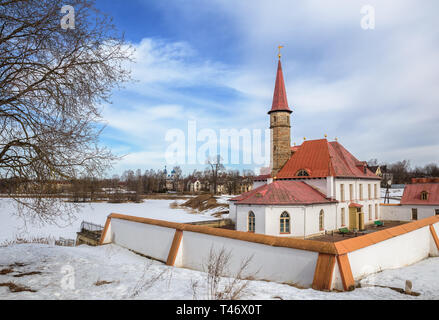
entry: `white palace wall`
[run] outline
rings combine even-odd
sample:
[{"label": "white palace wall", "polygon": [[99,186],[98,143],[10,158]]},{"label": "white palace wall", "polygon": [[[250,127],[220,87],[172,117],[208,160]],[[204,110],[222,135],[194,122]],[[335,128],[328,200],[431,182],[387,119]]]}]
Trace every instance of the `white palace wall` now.
[{"label": "white palace wall", "polygon": [[342,289],[347,290],[354,287],[355,282],[366,276],[383,270],[403,267],[417,262],[430,256],[438,256],[439,241],[437,237],[439,233],[439,217],[436,216],[404,225],[333,243],[262,235],[243,232],[183,224],[113,214],[108,217],[102,237],[101,244],[112,243],[141,254],[177,267],[183,267],[203,272],[211,250],[216,253],[223,249],[231,255],[230,271],[223,276],[234,276],[245,259],[252,257],[248,273],[254,274],[256,279],[295,284],[320,290]]}]

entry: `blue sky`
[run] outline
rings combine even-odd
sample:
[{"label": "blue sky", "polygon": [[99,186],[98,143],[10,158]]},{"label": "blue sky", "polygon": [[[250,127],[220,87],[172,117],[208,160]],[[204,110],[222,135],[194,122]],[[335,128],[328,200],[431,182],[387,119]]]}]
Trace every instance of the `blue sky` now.
[{"label": "blue sky", "polygon": [[[338,136],[339,141],[360,160],[377,159],[386,163],[408,158],[413,166],[439,161],[439,91],[437,87],[439,74],[439,24],[436,16],[439,8],[438,1],[406,1],[402,0],[392,1],[284,1],[156,0],[97,0],[97,7],[112,16],[117,27],[134,46],[136,62],[131,65],[135,82],[126,85],[124,89],[113,92],[112,103],[103,107],[103,115],[107,126],[102,136],[102,143],[108,146],[117,154],[127,156],[116,164],[112,173],[121,173],[126,169],[163,168],[166,164],[165,153],[170,144],[165,139],[168,130],[179,129],[186,133],[188,121],[196,121],[198,129],[210,129],[219,134],[221,129],[266,129],[268,125],[268,111],[271,105],[277,64],[277,45],[284,45],[282,60],[289,103],[294,112],[292,116],[292,142],[300,144],[303,139],[321,139],[326,133],[331,140]],[[361,9],[367,3],[375,8],[375,30],[363,30],[359,24],[362,18]],[[226,167],[256,170],[261,166],[253,163],[249,165],[231,165]],[[195,168],[204,169],[205,165],[201,163],[197,165],[181,165],[187,173]]]}]

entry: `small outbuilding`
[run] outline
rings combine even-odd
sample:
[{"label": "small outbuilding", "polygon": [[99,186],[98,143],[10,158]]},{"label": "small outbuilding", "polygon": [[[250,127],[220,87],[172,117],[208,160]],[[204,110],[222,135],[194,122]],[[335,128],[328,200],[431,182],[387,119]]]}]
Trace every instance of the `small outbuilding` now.
[{"label": "small outbuilding", "polygon": [[[437,215],[439,217],[439,183],[437,178],[431,179],[415,179],[412,184],[406,185],[400,204],[383,205],[383,218],[387,220],[412,221],[420,220],[426,218]],[[431,181],[429,182],[423,182],[425,181]]]}]

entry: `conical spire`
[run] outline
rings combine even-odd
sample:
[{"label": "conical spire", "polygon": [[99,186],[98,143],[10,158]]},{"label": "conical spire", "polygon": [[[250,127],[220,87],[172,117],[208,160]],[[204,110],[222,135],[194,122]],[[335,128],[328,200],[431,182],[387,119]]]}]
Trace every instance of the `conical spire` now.
[{"label": "conical spire", "polygon": [[286,111],[291,113],[292,112],[288,106],[287,96],[285,88],[284,78],[283,75],[281,62],[279,57],[278,67],[276,80],[273,101],[272,108],[269,113],[269,114],[273,112],[280,111]]}]

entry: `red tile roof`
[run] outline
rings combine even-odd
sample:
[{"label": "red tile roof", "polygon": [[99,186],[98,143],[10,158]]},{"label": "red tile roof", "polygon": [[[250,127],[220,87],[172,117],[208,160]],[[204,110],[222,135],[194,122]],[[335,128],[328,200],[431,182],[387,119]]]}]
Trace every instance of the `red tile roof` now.
[{"label": "red tile roof", "polygon": [[265,181],[270,178],[271,178],[271,174],[264,174],[266,175],[261,175],[253,177],[253,181]]},{"label": "red tile roof", "polygon": [[235,201],[235,204],[248,204],[283,205],[304,205],[320,203],[333,203],[338,201],[327,199],[324,194],[302,181],[276,181],[270,184],[269,183],[230,200]]},{"label": "red tile roof", "polygon": [[313,140],[305,141],[290,158],[278,174],[276,179],[304,178],[297,175],[300,170],[306,170],[311,178],[322,178],[330,176],[352,178],[365,178],[381,180],[382,179],[366,168],[366,174],[363,167],[367,164],[358,160],[350,153],[338,142],[329,142],[325,139],[320,140]]},{"label": "red tile roof", "polygon": [[[439,205],[439,183],[418,183],[416,184],[412,184],[406,185],[401,201],[401,204],[406,204],[429,205]],[[421,200],[421,193],[425,190],[428,194],[427,200]]]},{"label": "red tile roof", "polygon": [[282,71],[281,61],[279,60],[277,73],[274,93],[273,100],[272,108],[269,113],[269,114],[273,112],[280,111],[287,111],[291,113],[292,112],[288,106],[287,95],[286,93],[284,79]]},{"label": "red tile roof", "polygon": [[421,183],[439,183],[439,177],[432,177],[428,178],[412,178],[412,184]]}]

